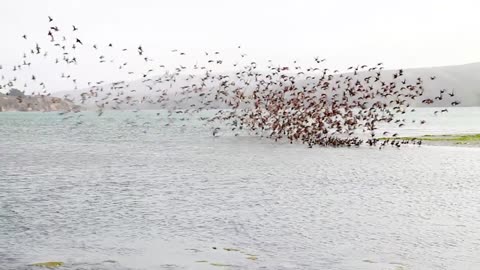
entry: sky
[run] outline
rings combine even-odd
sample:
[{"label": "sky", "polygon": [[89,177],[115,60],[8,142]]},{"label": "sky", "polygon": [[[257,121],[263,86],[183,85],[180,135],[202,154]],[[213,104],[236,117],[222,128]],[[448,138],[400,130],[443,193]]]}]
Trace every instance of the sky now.
[{"label": "sky", "polygon": [[[54,17],[54,23],[62,29],[69,38],[81,38],[84,43],[95,44],[105,47],[109,43],[113,43],[115,48],[125,47],[133,50],[140,45],[156,62],[170,66],[185,62],[193,63],[205,60],[204,52],[220,51],[225,58],[235,62],[240,53],[247,53],[249,58],[258,61],[272,60],[277,63],[290,63],[295,60],[305,64],[316,56],[327,59],[328,67],[342,69],[352,65],[383,62],[386,68],[426,67],[462,64],[480,61],[480,1],[476,0],[406,0],[398,1],[376,0],[336,0],[332,1],[282,0],[246,0],[238,1],[216,0],[177,0],[173,1],[151,0],[41,0],[8,0],[1,3],[2,15],[0,19],[0,65],[7,67],[19,62],[24,52],[29,50],[36,41],[48,44],[48,16]],[[45,60],[38,59],[39,65],[33,66],[25,77],[35,74],[47,81],[51,91],[67,90],[71,85],[58,79],[62,67],[54,67]],[[90,59],[71,71],[83,81],[97,79],[113,80],[120,79],[122,75],[110,68],[98,67]],[[83,49],[79,54],[83,58],[96,59],[90,50]],[[121,52],[112,50],[104,52],[112,59],[119,59]],[[140,72],[148,64],[141,62],[132,65],[133,70]],[[182,59],[171,53],[172,48],[187,53]],[[13,75],[4,67],[3,73],[8,79]],[[76,25],[80,30],[72,34],[70,25]],[[28,41],[22,40],[23,33],[28,35]]]}]

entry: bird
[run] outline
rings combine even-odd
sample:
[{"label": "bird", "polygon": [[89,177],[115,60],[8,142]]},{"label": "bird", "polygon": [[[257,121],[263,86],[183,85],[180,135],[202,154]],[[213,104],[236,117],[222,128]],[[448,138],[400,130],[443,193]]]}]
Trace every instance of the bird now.
[{"label": "bird", "polygon": [[54,40],[54,37],[51,31],[49,31],[48,34],[48,36],[52,37],[51,38],[51,42],[55,41]]},{"label": "bird", "polygon": [[[202,118],[207,124],[214,125],[219,121],[224,121],[236,136],[240,131],[251,133],[262,138],[303,144],[310,148],[314,146],[331,147],[355,147],[363,145],[386,147],[387,143],[379,142],[377,131],[381,124],[395,123],[395,127],[401,128],[406,125],[406,121],[401,115],[415,110],[408,107],[416,105],[416,99],[426,105],[430,105],[453,96],[453,92],[444,94],[445,90],[435,97],[425,97],[424,79],[420,77],[412,79],[405,77],[403,69],[385,75],[382,62],[370,67],[362,63],[351,65],[345,70],[332,70],[318,66],[327,60],[318,56],[310,58],[311,65],[301,66],[295,61],[288,65],[280,65],[269,59],[265,70],[260,71],[260,61],[246,60],[247,54],[239,51],[237,57],[233,62],[234,72],[230,74],[215,70],[226,63],[221,51],[204,52],[208,58],[191,65],[179,64],[171,70],[146,53],[140,44],[137,48],[137,54],[142,56],[144,67],[136,71],[124,69],[130,65],[126,53],[113,57],[106,54],[95,44],[81,49],[94,51],[95,59],[107,69],[110,62],[118,72],[125,72],[133,78],[140,77],[139,84],[147,93],[137,98],[132,93],[144,93],[139,89],[130,87],[124,82],[116,82],[106,87],[103,81],[88,81],[88,90],[81,96],[82,102],[93,101],[98,107],[97,115],[101,117],[106,109],[120,109],[123,105],[133,109],[139,104],[154,104],[169,111],[183,116],[177,121],[182,121],[194,114],[219,106],[227,108],[216,112],[213,116]],[[44,51],[44,56],[58,64],[63,62],[69,65],[78,65],[82,63],[70,48],[74,49],[84,44],[78,37],[73,44],[65,36],[53,45],[59,51]],[[25,55],[18,65],[13,65],[13,70],[18,74],[35,59]],[[65,71],[61,78],[71,83],[73,88],[81,87],[81,81]],[[407,142],[397,138],[399,133],[393,133],[388,144],[397,148]],[[60,31],[57,26],[49,26],[48,30],[52,42],[56,33]],[[171,52],[176,52],[185,59],[189,59],[186,53],[174,48]],[[37,42],[35,49],[31,49],[32,54],[40,54],[40,44]],[[220,135],[220,127],[214,127],[212,133],[215,138]],[[153,76],[160,68],[166,74]],[[45,85],[41,85],[43,91],[38,93],[46,95]],[[460,105],[460,101],[452,101],[452,106]],[[368,138],[362,138],[357,134],[363,132]],[[191,68],[202,72],[190,73]],[[429,75],[430,80],[436,79],[436,75]],[[108,43],[107,47],[113,48],[113,43]],[[73,24],[73,31],[78,31],[77,27]],[[182,106],[188,110],[177,110]],[[425,124],[425,120],[420,120],[420,124]],[[121,52],[128,51],[124,46]],[[170,127],[170,122],[163,126]],[[384,131],[384,136],[391,133]]]}]

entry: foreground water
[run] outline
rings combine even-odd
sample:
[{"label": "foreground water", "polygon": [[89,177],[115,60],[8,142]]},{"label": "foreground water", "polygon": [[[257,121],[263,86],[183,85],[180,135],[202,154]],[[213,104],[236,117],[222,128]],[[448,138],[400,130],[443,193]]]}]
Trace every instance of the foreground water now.
[{"label": "foreground water", "polygon": [[[431,146],[377,149],[365,147],[348,149],[320,148],[309,149],[302,145],[276,143],[253,136],[226,136],[213,138],[207,128],[200,124],[180,122],[165,127],[166,120],[156,117],[156,112],[106,114],[100,118],[90,115],[66,120],[54,113],[0,113],[0,269],[36,269],[30,263],[49,261],[65,261],[64,269],[349,269],[480,269],[480,148]],[[419,111],[420,117],[429,117],[430,126],[406,128],[405,133],[441,134],[451,132],[480,132],[480,110],[476,108],[462,108],[434,119],[429,111]]]}]

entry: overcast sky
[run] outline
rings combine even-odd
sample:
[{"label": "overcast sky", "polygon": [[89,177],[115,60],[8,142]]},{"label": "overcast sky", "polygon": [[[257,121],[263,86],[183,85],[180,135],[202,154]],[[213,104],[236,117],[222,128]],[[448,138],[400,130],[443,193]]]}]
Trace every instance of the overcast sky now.
[{"label": "overcast sky", "polygon": [[[118,47],[135,48],[141,44],[147,53],[163,64],[174,65],[179,60],[171,55],[170,50],[177,48],[187,53],[188,60],[193,64],[206,51],[220,50],[225,58],[236,59],[240,53],[247,53],[251,59],[266,60],[271,59],[276,62],[305,61],[317,56],[327,59],[328,66],[334,68],[345,68],[350,65],[383,62],[390,68],[435,66],[461,64],[480,61],[480,0],[405,0],[397,1],[375,0],[336,0],[328,1],[314,0],[310,1],[252,0],[231,1],[221,0],[174,0],[170,1],[150,0],[7,0],[1,2],[0,31],[0,64],[6,66],[18,63],[24,51],[32,46],[33,41],[48,42],[48,16],[52,16],[59,27],[71,35],[71,25],[75,24],[80,30],[75,34],[88,44],[107,44],[111,42]],[[31,68],[46,78],[54,91],[69,87],[57,81],[59,70],[51,69],[47,64]],[[92,70],[92,66],[84,64],[74,72],[85,78]],[[108,79],[117,78],[105,70],[103,74]],[[28,35],[30,44],[20,37],[24,34]],[[112,51],[112,58],[117,57]],[[239,51],[237,45],[243,46]]]}]

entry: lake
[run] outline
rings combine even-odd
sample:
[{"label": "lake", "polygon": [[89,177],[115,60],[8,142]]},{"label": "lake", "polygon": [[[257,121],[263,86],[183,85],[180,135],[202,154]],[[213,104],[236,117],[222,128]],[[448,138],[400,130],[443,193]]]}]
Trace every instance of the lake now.
[{"label": "lake", "polygon": [[[358,148],[309,148],[301,144],[277,143],[254,135],[225,133],[214,138],[209,128],[198,120],[169,121],[154,111],[106,112],[101,118],[92,113],[83,113],[66,120],[56,113],[0,113],[0,269],[38,269],[28,264],[50,261],[63,261],[65,269],[324,269],[332,270],[363,269],[480,269],[480,148],[448,146],[407,146],[399,149],[362,146]],[[480,133],[480,108],[452,108],[448,114],[433,116],[433,109],[417,109],[416,118],[428,120],[426,125],[412,124],[398,131],[402,136],[453,133]]]}]

